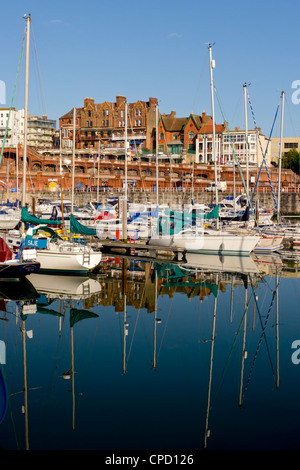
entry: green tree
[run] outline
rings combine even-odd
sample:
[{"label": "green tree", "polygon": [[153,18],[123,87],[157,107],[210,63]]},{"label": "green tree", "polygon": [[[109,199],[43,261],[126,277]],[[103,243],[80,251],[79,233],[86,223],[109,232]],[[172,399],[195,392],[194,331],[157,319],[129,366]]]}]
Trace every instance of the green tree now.
[{"label": "green tree", "polygon": [[298,174],[299,174],[299,152],[294,148],[288,152],[282,156],[282,168],[290,169],[294,172]]}]

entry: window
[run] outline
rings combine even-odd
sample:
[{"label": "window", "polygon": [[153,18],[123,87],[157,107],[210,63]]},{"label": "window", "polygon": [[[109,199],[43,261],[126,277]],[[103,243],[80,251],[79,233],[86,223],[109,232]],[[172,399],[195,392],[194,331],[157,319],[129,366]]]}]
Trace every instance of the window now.
[{"label": "window", "polygon": [[89,127],[89,121],[86,121],[86,126]]},{"label": "window", "polygon": [[194,137],[194,132],[192,131],[190,132],[189,133],[189,139],[193,139]]},{"label": "window", "polygon": [[91,111],[89,110],[88,112],[88,116],[91,117]]},{"label": "window", "polygon": [[90,126],[93,127],[93,121],[90,121]]},{"label": "window", "polygon": [[105,126],[105,120],[103,120],[102,123],[103,126]]},{"label": "window", "polygon": [[121,117],[124,117],[124,110],[121,110]]},{"label": "window", "polygon": [[284,142],[284,148],[290,148],[290,149],[294,148],[298,148],[298,144],[296,143],[290,143],[286,142],[285,144]]},{"label": "window", "polygon": [[109,122],[110,121],[106,120],[106,126],[109,126]]},{"label": "window", "polygon": [[159,135],[159,139],[162,140],[164,139],[164,133],[161,132]]},{"label": "window", "polygon": [[103,113],[103,118],[105,115],[105,110],[103,110],[102,115]]},{"label": "window", "polygon": [[107,109],[106,111],[106,116],[110,115],[109,114],[109,111]]},{"label": "window", "polygon": [[178,134],[174,133],[172,138],[174,139],[172,140],[177,140],[177,135]]}]

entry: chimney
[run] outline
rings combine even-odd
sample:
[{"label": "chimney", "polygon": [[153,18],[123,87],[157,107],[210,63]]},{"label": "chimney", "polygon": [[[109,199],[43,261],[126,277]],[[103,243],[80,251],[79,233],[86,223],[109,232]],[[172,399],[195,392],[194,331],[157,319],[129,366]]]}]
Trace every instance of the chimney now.
[{"label": "chimney", "polygon": [[116,106],[118,107],[123,103],[125,103],[126,99],[126,97],[122,95],[117,95],[116,98]]}]

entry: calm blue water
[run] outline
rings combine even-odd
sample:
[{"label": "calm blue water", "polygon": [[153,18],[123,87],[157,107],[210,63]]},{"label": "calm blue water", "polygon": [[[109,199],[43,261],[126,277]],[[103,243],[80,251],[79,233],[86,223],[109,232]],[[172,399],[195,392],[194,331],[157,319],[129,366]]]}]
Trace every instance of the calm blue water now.
[{"label": "calm blue water", "polygon": [[[68,281],[65,277],[29,277],[39,296],[34,301],[1,301],[0,339],[6,346],[6,360],[2,367],[8,393],[8,408],[0,429],[0,449],[64,449],[135,450],[270,449],[300,449],[300,367],[297,363],[297,350],[292,348],[293,341],[300,340],[300,319],[299,278],[296,269],[276,258],[276,264],[262,263],[251,276],[198,270],[181,271],[180,267],[118,259],[102,263],[97,278]],[[1,286],[2,296],[7,295],[7,286]],[[29,303],[34,313],[25,314]],[[13,288],[9,295],[15,294],[18,288]],[[157,285],[157,306],[154,300]]]}]

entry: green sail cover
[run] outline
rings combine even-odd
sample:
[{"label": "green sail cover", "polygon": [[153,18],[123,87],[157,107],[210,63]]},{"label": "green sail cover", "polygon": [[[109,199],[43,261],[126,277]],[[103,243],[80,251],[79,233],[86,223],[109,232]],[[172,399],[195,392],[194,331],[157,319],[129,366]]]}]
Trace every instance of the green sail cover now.
[{"label": "green sail cover", "polygon": [[202,213],[197,211],[193,213],[182,212],[178,211],[165,211],[165,215],[179,219],[183,218],[188,221],[196,218],[199,219],[214,219],[219,217],[219,207],[217,204],[212,210],[211,212],[206,213]]},{"label": "green sail cover", "polygon": [[85,235],[96,236],[97,233],[95,229],[90,228],[83,225],[75,218],[73,214],[71,214],[70,217],[70,232],[82,235]]},{"label": "green sail cover", "polygon": [[62,313],[58,312],[55,310],[38,306],[37,311],[42,314],[46,314],[56,316],[61,317],[65,316]]},{"label": "green sail cover", "polygon": [[62,222],[57,220],[45,219],[41,219],[33,215],[29,214],[26,207],[22,207],[21,220],[22,222],[32,224],[38,224],[61,225]]},{"label": "green sail cover", "polygon": [[180,233],[184,228],[193,223],[193,220],[200,219],[214,219],[219,217],[219,208],[217,204],[210,213],[198,213],[200,212],[192,213],[166,210],[163,216],[158,219],[159,224],[158,225],[159,234],[164,235],[176,235]]},{"label": "green sail cover", "polygon": [[70,311],[70,326],[72,327],[78,322],[85,319],[92,318],[97,318],[100,316],[90,311],[89,311],[81,309],[71,308]]}]

